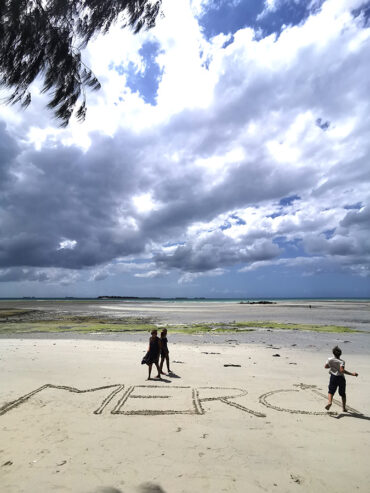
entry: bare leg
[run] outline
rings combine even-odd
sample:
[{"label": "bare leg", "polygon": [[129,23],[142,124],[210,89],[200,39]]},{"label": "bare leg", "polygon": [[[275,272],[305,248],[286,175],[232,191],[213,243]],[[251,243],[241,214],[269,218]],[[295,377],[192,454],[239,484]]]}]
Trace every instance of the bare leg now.
[{"label": "bare leg", "polygon": [[343,411],[346,412],[347,412],[346,403],[346,396],[342,396],[342,403]]},{"label": "bare leg", "polygon": [[329,410],[332,404],[333,396],[333,395],[329,393],[328,396],[328,403],[325,407],[326,410]]},{"label": "bare leg", "polygon": [[151,373],[152,367],[152,363],[148,365],[149,372],[148,379],[149,381],[151,378]]},{"label": "bare leg", "polygon": [[161,356],[160,367],[160,371],[161,375],[163,373],[162,369],[163,369],[164,360],[164,356]]},{"label": "bare leg", "polygon": [[[168,373],[172,372],[171,371],[169,367],[169,356],[167,353],[166,357],[166,361]],[[163,366],[163,361],[162,364]]]},{"label": "bare leg", "polygon": [[158,362],[155,362],[156,367],[158,372],[158,374],[156,378],[161,378],[161,371],[159,367]]}]

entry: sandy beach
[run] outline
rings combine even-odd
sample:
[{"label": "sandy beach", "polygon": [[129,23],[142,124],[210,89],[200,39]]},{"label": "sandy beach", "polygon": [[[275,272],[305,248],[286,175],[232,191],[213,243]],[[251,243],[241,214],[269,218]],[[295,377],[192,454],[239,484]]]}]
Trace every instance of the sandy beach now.
[{"label": "sandy beach", "polygon": [[[361,329],[361,333],[337,334],[261,330],[243,334],[169,335],[170,358],[173,374],[162,379],[147,381],[147,366],[139,364],[147,346],[148,334],[58,334],[3,336],[0,340],[0,370],[2,377],[0,392],[0,482],[2,491],[11,492],[59,491],[70,492],[140,493],[277,491],[282,492],[367,491],[370,480],[367,456],[370,444],[369,345],[368,339],[369,313],[364,306],[330,305],[320,308],[244,305],[183,308],[174,305],[175,312],[153,303],[149,308],[161,320],[210,320],[208,311],[212,308],[213,320],[247,319],[246,309],[251,320],[284,320],[302,323],[314,314],[321,323],[335,322]],[[349,371],[358,371],[359,378],[347,376],[348,414],[335,402],[329,414],[325,409],[329,373],[323,368],[331,347],[340,344]],[[129,305],[120,308],[136,314],[149,307]]]}]

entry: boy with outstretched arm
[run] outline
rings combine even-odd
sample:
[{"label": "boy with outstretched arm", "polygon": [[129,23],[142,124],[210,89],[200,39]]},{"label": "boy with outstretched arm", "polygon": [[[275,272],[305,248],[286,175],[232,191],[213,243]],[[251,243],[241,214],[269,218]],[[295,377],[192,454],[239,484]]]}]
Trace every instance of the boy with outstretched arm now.
[{"label": "boy with outstretched arm", "polygon": [[328,402],[324,409],[329,410],[332,404],[333,397],[338,387],[339,389],[339,394],[342,399],[343,411],[346,412],[346,383],[345,374],[354,376],[358,376],[357,372],[352,373],[345,370],[345,364],[344,360],[340,359],[342,353],[341,349],[337,346],[335,346],[332,351],[334,356],[329,358],[324,367],[329,369],[330,379],[329,383],[328,396]]}]

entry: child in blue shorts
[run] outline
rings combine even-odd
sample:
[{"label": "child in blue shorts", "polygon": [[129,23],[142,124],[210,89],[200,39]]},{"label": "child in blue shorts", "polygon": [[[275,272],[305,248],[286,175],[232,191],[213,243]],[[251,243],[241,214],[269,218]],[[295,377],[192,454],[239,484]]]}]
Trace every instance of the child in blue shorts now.
[{"label": "child in blue shorts", "polygon": [[332,404],[333,397],[338,387],[339,389],[339,394],[342,399],[343,411],[346,412],[346,383],[345,374],[354,376],[358,376],[357,372],[352,373],[345,370],[345,362],[340,358],[342,353],[341,349],[337,345],[332,351],[334,356],[329,358],[324,367],[329,369],[330,379],[328,393],[328,403],[325,407],[326,410],[329,410]]}]

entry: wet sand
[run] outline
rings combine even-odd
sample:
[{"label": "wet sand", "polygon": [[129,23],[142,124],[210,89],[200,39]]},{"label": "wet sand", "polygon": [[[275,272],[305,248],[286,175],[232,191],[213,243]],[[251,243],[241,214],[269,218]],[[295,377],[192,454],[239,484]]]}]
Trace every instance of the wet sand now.
[{"label": "wet sand", "polygon": [[218,322],[260,320],[267,320],[286,323],[314,323],[330,325],[342,325],[370,332],[370,301],[279,301],[274,304],[240,304],[236,302],[163,302],[96,300],[80,301],[68,300],[64,301],[56,300],[0,300],[0,308],[4,307],[37,310],[47,313],[50,317],[57,317],[62,314],[115,317],[149,317],[160,323],[179,324],[203,322]]}]

